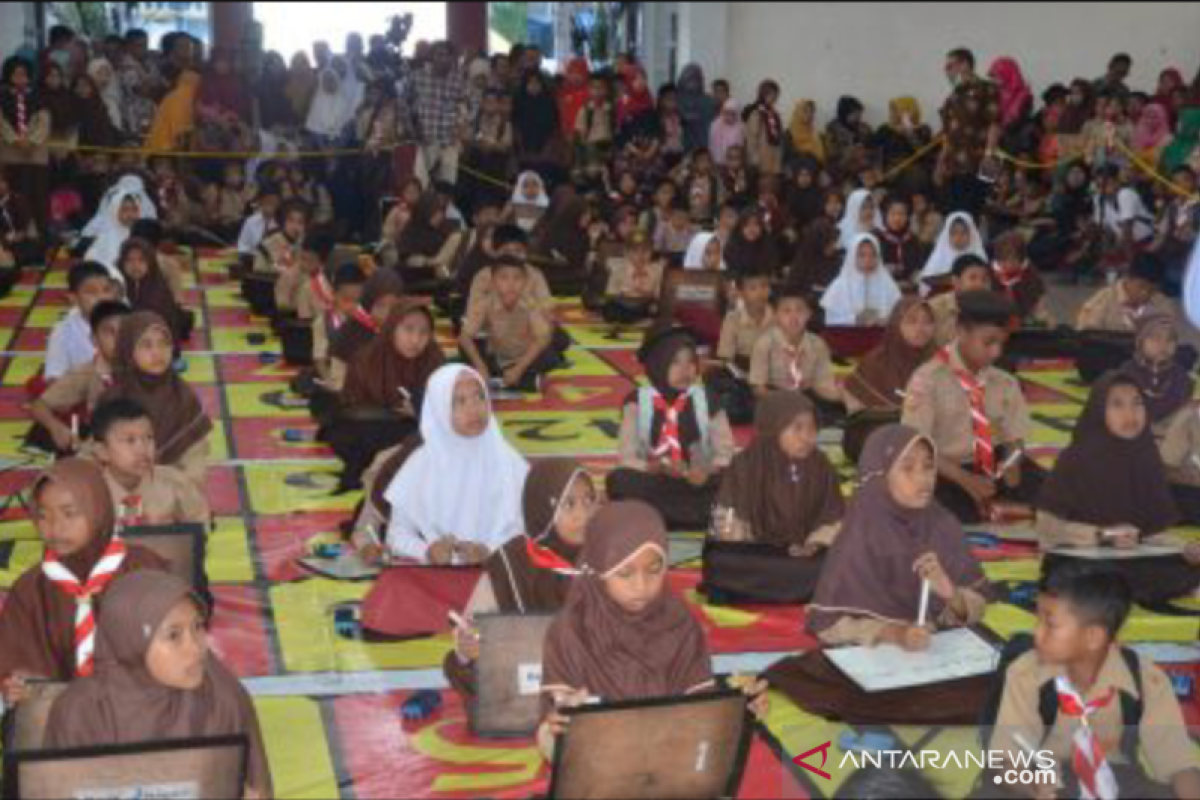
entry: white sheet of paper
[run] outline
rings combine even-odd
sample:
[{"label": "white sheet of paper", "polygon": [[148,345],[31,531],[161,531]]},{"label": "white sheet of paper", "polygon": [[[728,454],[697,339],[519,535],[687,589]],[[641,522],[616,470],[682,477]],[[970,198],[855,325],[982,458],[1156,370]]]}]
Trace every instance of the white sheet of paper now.
[{"label": "white sheet of paper", "polygon": [[969,629],[956,629],[933,634],[929,649],[920,653],[907,652],[892,644],[869,647],[834,648],[825,651],[826,657],[861,688],[867,692],[878,692],[933,684],[987,674],[996,670],[1000,653],[992,646]]},{"label": "white sheet of paper", "polygon": [[1050,552],[1056,555],[1092,560],[1126,560],[1142,558],[1149,558],[1179,556],[1183,553],[1183,547],[1172,545],[1151,545],[1144,544],[1132,549],[1123,549],[1107,547],[1086,547],[1070,548],[1066,547],[1054,548]]},{"label": "white sheet of paper", "polygon": [[74,793],[74,800],[99,800],[103,798],[110,800],[200,800],[200,787],[194,782],[180,783],[125,787],[86,789]]},{"label": "white sheet of paper", "polygon": [[320,576],[335,580],[350,581],[357,581],[378,576],[381,571],[379,567],[365,562],[355,551],[347,549],[336,559],[319,558],[315,556],[304,558],[298,560],[301,565]]},{"label": "white sheet of paper", "polygon": [[518,666],[518,692],[521,697],[540,695],[542,680],[542,663],[525,663]]}]

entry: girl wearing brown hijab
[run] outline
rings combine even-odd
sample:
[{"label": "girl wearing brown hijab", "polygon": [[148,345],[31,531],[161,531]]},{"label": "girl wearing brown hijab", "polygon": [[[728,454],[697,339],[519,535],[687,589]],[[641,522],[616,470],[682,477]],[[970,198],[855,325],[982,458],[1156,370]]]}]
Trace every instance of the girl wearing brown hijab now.
[{"label": "girl wearing brown hijab", "polygon": [[733,435],[726,414],[700,381],[695,339],[687,329],[671,328],[651,333],[638,355],[651,384],[632,393],[623,407],[620,435],[620,466],[608,475],[607,492],[609,499],[634,499],[646,501],[658,510],[672,529],[697,531],[707,528],[711,519],[711,510],[720,482],[719,473],[729,465],[734,453]]},{"label": "girl wearing brown hijab", "polygon": [[[1037,528],[1042,548],[1091,547],[1110,545],[1119,549],[1132,549],[1141,543],[1178,545],[1176,539],[1163,533],[1179,521],[1179,515],[1150,426],[1145,394],[1131,377],[1111,372],[1095,384],[1067,449],[1060,455],[1038,498]],[[1153,604],[1189,594],[1200,584],[1200,544],[1187,546],[1182,558],[1114,560],[1111,565],[1125,575],[1138,602]],[[1045,569],[1050,570],[1062,556],[1048,555]]]},{"label": "girl wearing brown hijab", "polygon": [[849,377],[844,387],[844,395],[848,410],[852,413],[867,409],[900,412],[903,402],[904,392],[914,372],[932,356],[935,350],[934,339],[934,318],[928,304],[921,299],[909,297],[900,301],[893,310],[880,345],[868,354]]},{"label": "girl wearing brown hijab", "polygon": [[758,405],[755,418],[756,436],[754,442],[735,457],[724,475],[713,516],[713,530],[718,538],[728,541],[751,541],[787,548],[793,557],[810,558],[831,545],[837,533],[845,509],[838,476],[827,458],[817,447],[818,424],[814,404],[801,392],[779,391],[767,395]]},{"label": "girl wearing brown hijab", "polygon": [[46,747],[53,749],[86,748],[245,734],[250,744],[245,798],[270,798],[274,793],[258,719],[249,696],[236,677],[210,652],[205,622],[208,609],[181,579],[162,572],[139,572],[115,581],[101,615],[96,674],[73,684],[54,704],[46,729]]},{"label": "girl wearing brown hijab", "polygon": [[178,304],[158,261],[156,248],[146,239],[130,238],[122,245],[117,265],[125,281],[127,299],[134,311],[145,311],[155,313],[168,323],[178,351],[179,342],[189,339],[195,319]]},{"label": "girl wearing brown hijab", "polygon": [[[484,563],[484,573],[464,612],[468,623],[476,615],[486,613],[529,614],[558,612],[565,602],[585,539],[587,526],[597,507],[597,494],[591,478],[575,459],[553,458],[537,461],[532,465],[523,490],[522,503],[527,532],[495,551]],[[445,669],[448,679],[459,692],[467,696],[475,693],[473,662],[478,658],[479,638],[471,631],[455,627],[455,651],[447,655]]]},{"label": "girl wearing brown hijab", "polygon": [[[667,589],[668,537],[662,518],[652,507],[640,502],[616,502],[600,510],[590,521],[581,557],[579,576],[574,580],[563,609],[547,634],[543,659],[543,690],[548,714],[554,706],[577,704],[593,696],[609,702],[691,694],[714,687],[711,662],[703,631],[684,602]],[[545,743],[558,722],[551,716],[538,736]]]},{"label": "girl wearing brown hijab", "polygon": [[1150,313],[1139,318],[1135,326],[1135,344],[1133,356],[1119,371],[1133,380],[1143,392],[1147,411],[1155,437],[1162,438],[1175,415],[1190,404],[1194,388],[1194,381],[1189,370],[1182,366],[1176,356],[1179,349],[1179,337],[1176,320],[1172,315],[1164,313]]},{"label": "girl wearing brown hijab", "polygon": [[933,499],[937,476],[937,456],[933,441],[902,425],[890,425],[875,432],[868,441],[859,464],[859,489],[851,501],[839,535],[826,559],[808,615],[808,626],[825,645],[891,643],[910,650],[924,650],[930,643],[930,628],[916,625],[924,580],[930,582],[929,617],[935,630],[972,625],[981,621],[990,595],[986,578],[969,550],[959,522]]},{"label": "girl wearing brown hijab", "polygon": [[214,428],[196,393],[173,368],[174,339],[167,323],[156,313],[141,310],[127,317],[120,326],[113,368],[113,385],[100,399],[100,403],[117,398],[134,400],[147,410],[153,424],[157,453],[157,463],[178,468],[204,492],[206,485],[207,460],[209,452],[207,437]]},{"label": "girl wearing brown hijab", "polygon": [[329,351],[330,361],[329,374],[326,384],[338,392],[345,384],[349,367],[356,355],[372,342],[394,307],[403,295],[404,283],[393,269],[383,268],[376,271],[364,285],[359,305],[364,313],[354,313],[330,338]]},{"label": "girl wearing brown hijab", "polygon": [[461,235],[454,231],[447,218],[445,201],[437,192],[427,191],[416,203],[410,220],[400,235],[397,244],[397,268],[406,283],[436,281],[449,278],[449,268],[456,254]]},{"label": "girl wearing brown hijab", "polygon": [[417,430],[417,414],[430,375],[446,361],[436,341],[434,318],[427,306],[413,302],[407,302],[393,308],[379,334],[352,358],[341,394],[341,410],[321,435],[343,462],[342,487],[347,490],[360,487],[362,474],[380,452],[398,444]]},{"label": "girl wearing brown hijab", "polygon": [[143,569],[166,570],[167,564],[156,555],[137,546],[123,544],[113,536],[116,512],[103,473],[95,463],[73,458],[59,461],[33,485],[33,519],[47,547],[43,563],[27,571],[15,582],[0,616],[0,684],[6,704],[25,699],[25,679],[31,676],[65,683],[80,674],[88,674],[94,666],[95,636],[77,636],[76,624],[81,605],[86,602],[92,624],[99,610],[107,605],[110,585],[117,576]]}]

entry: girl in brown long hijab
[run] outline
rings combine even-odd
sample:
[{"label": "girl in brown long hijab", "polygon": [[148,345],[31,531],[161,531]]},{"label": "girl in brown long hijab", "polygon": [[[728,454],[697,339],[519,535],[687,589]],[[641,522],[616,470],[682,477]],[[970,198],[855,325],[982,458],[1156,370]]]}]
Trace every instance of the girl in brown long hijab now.
[{"label": "girl in brown long hijab", "polygon": [[982,619],[989,595],[988,582],[969,550],[959,522],[933,499],[937,476],[937,456],[933,441],[902,425],[890,425],[875,432],[868,441],[859,465],[859,489],[851,502],[840,533],[825,562],[808,618],[808,626],[826,645],[891,643],[912,650],[926,649],[930,641],[930,628],[917,625],[923,580],[930,582],[929,620],[936,629],[973,625]]},{"label": "girl in brown long hijab", "polygon": [[205,622],[207,611],[203,602],[181,579],[162,572],[139,572],[115,581],[101,615],[96,674],[72,685],[53,705],[46,731],[46,746],[55,749],[83,748],[244,734],[250,743],[245,798],[270,798],[274,792],[257,716],[249,696],[236,677],[210,652]]},{"label": "girl in brown long hijab", "polygon": [[159,264],[155,247],[146,239],[130,238],[122,246],[118,259],[117,266],[125,280],[127,298],[134,311],[144,311],[156,313],[169,325],[178,350],[179,343],[190,337],[193,320],[184,309],[180,307]]},{"label": "girl in brown long hijab", "polygon": [[[342,411],[323,432],[323,436],[343,462],[342,488],[348,489],[360,487],[362,475],[378,453],[400,443],[417,430],[417,416],[429,378],[446,360],[436,341],[433,316],[427,306],[409,301],[393,308],[377,336],[351,360],[341,395]],[[395,411],[398,416],[382,417],[363,413],[384,410]]]},{"label": "girl in brown long hijab", "polygon": [[447,219],[446,202],[437,192],[426,191],[416,203],[410,220],[400,235],[397,245],[397,268],[407,282],[445,278],[459,238]]},{"label": "girl in brown long hijab", "polygon": [[94,623],[96,613],[108,603],[110,584],[117,576],[143,569],[167,569],[166,563],[149,551],[114,540],[115,510],[103,473],[95,463],[76,458],[59,461],[33,485],[33,517],[47,548],[43,563],[27,571],[16,581],[0,616],[0,684],[6,704],[25,699],[25,678],[34,677],[63,682],[90,671],[94,660],[94,637],[77,636],[76,619],[83,596],[91,597],[89,619]]},{"label": "girl in brown long hijab", "polygon": [[756,408],[756,437],[753,443],[735,457],[724,475],[714,514],[713,528],[718,538],[731,541],[752,541],[788,548],[792,556],[810,558],[832,543],[844,512],[844,506],[838,476],[827,458],[817,447],[818,424],[814,404],[802,392],[780,391],[766,396]]},{"label": "girl in brown long hijab", "polygon": [[[661,516],[652,507],[637,501],[614,503],[597,512],[589,524],[580,563],[581,574],[574,580],[564,608],[548,632],[545,644],[542,687],[548,712],[555,705],[576,704],[589,696],[612,702],[696,693],[714,686],[712,667],[703,631],[683,601],[667,589],[668,536]],[[549,720],[542,730],[554,727]]]},{"label": "girl in brown long hijab", "polygon": [[[484,574],[464,611],[467,622],[480,613],[528,614],[557,612],[565,603],[585,539],[587,526],[597,507],[597,494],[592,480],[576,460],[563,458],[537,460],[532,466],[523,489],[522,502],[527,532],[495,551],[484,563]],[[473,661],[478,658],[479,640],[473,631],[455,627],[455,651],[447,655],[444,668],[451,683],[463,695],[474,694]]]},{"label": "girl in brown long hijab", "polygon": [[865,409],[900,412],[903,401],[903,394],[914,372],[934,354],[934,318],[928,304],[919,298],[910,297],[901,300],[893,310],[882,343],[867,355],[848,379],[843,389],[847,407],[852,413]]},{"label": "girl in brown long hijab", "polygon": [[113,385],[100,399],[101,403],[111,399],[124,398],[136,401],[149,412],[154,430],[158,464],[178,467],[203,490],[207,468],[208,445],[207,437],[214,428],[196,393],[173,368],[174,339],[169,326],[159,315],[148,311],[140,311],[129,316],[121,323],[113,367]]},{"label": "girl in brown long hijab", "polygon": [[356,312],[330,336],[329,352],[331,363],[328,384],[340,391],[346,380],[349,365],[360,352],[373,341],[395,305],[403,295],[404,283],[398,274],[392,269],[383,268],[376,271],[364,285],[359,306],[362,313]]}]

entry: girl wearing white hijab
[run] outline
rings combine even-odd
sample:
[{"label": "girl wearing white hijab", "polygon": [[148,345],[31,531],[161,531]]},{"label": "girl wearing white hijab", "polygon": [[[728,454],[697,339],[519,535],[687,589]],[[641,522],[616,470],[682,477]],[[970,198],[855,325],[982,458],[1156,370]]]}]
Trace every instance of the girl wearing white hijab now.
[{"label": "girl wearing white hijab", "polygon": [[[840,234],[839,247],[843,250],[849,250],[855,238],[862,234],[868,234],[875,230],[882,230],[884,226],[879,208],[870,191],[866,189],[858,189],[851,193],[847,201],[842,218],[838,224]],[[873,211],[872,215],[865,223],[861,218],[865,216],[864,208],[869,205]]]},{"label": "girl wearing white hijab", "polygon": [[985,262],[989,260],[985,251],[981,236],[971,215],[966,212],[959,211],[951,214],[945,221],[934,248],[919,277],[924,280],[951,274],[954,263],[959,257],[970,254],[978,257]]},{"label": "girl wearing white hijab", "polygon": [[825,324],[832,327],[874,327],[884,325],[901,297],[901,292],[889,272],[882,265],[879,243],[872,234],[859,234],[852,241],[846,252],[839,275],[826,291],[821,300],[825,313]]},{"label": "girl wearing white hijab", "polygon": [[385,545],[394,556],[431,564],[480,563],[490,553],[526,530],[520,499],[529,466],[505,439],[491,410],[487,388],[477,371],[462,365],[446,365],[431,375],[422,405],[421,424],[422,444],[407,460],[384,494],[392,509]]},{"label": "girl wearing white hijab", "polygon": [[545,183],[537,172],[529,170],[519,175],[510,198],[508,212],[512,222],[528,234],[531,232],[544,215],[551,202],[545,190]]},{"label": "girl wearing white hijab", "polygon": [[320,137],[336,139],[343,133],[353,116],[355,108],[354,99],[355,89],[330,66],[321,71],[318,80],[318,85],[311,104],[305,127],[307,131]]},{"label": "girl wearing white hijab", "polygon": [[710,127],[709,140],[709,149],[715,164],[719,166],[725,166],[729,149],[742,146],[745,142],[745,132],[740,107],[733,99],[726,101],[719,114],[713,121]]},{"label": "girl wearing white hijab", "polygon": [[130,235],[133,223],[140,219],[157,219],[156,207],[147,193],[141,178],[133,175],[126,175],[106,192],[95,215],[84,229],[84,236],[92,238],[93,242],[84,256],[84,261],[94,261],[108,268],[114,280],[124,285],[124,281],[117,264],[121,248]]},{"label": "girl wearing white hijab", "polygon": [[683,266],[685,270],[702,271],[709,269],[707,265],[710,245],[714,245],[716,252],[716,259],[719,263],[719,271],[726,271],[726,265],[723,256],[723,246],[720,239],[715,232],[703,232],[696,235],[689,245],[684,258]]}]

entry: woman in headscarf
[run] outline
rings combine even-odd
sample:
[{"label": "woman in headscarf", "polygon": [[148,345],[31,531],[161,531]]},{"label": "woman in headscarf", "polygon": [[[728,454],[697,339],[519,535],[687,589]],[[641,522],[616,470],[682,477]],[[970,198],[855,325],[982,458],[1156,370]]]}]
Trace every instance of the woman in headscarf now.
[{"label": "woman in headscarf", "polygon": [[540,175],[535,170],[526,170],[519,175],[514,185],[505,214],[508,221],[514,224],[527,234],[532,232],[546,213],[550,204],[550,199],[547,193],[545,183]]},{"label": "woman in headscarf", "polygon": [[703,69],[697,64],[693,63],[684,66],[677,80],[679,110],[684,126],[684,149],[686,154],[709,146],[709,134],[711,126],[719,111],[716,100],[708,94]]},{"label": "woman in headscarf", "polygon": [[491,409],[487,388],[476,371],[461,365],[446,365],[435,372],[428,382],[420,420],[422,444],[406,462],[384,494],[392,509],[386,540],[390,552],[396,557],[432,565],[481,564],[490,554],[526,529],[519,501],[529,467],[521,456],[506,442]]},{"label": "woman in headscarf", "polygon": [[870,234],[859,234],[852,241],[846,252],[839,275],[826,290],[821,299],[826,325],[832,327],[882,327],[901,298],[901,293],[893,278],[882,265],[878,241]]},{"label": "woman in headscarf", "polygon": [[78,600],[86,594],[91,597],[89,620],[94,625],[97,613],[107,605],[109,584],[119,575],[145,569],[167,570],[167,564],[153,553],[115,538],[116,511],[104,474],[95,462],[72,458],[58,461],[34,483],[31,498],[33,520],[47,548],[42,563],[30,568],[14,583],[0,615],[0,689],[8,706],[25,698],[26,678],[65,682],[94,669],[94,637],[77,635],[77,616],[82,607]]},{"label": "woman in headscarf", "polygon": [[784,134],[782,119],[775,107],[781,93],[778,83],[773,80],[765,80],[759,86],[755,102],[741,112],[745,127],[746,148],[749,165],[761,173],[770,174],[782,173]]},{"label": "woman in headscarf", "polygon": [[279,53],[272,51],[265,54],[262,67],[262,73],[257,84],[256,93],[259,126],[263,129],[277,133],[286,133],[296,128],[301,117],[297,112],[287,92],[291,78],[287,67]]},{"label": "woman in headscarf", "polygon": [[379,453],[400,443],[418,429],[417,411],[421,408],[427,384],[432,374],[445,363],[445,358],[436,341],[434,318],[426,305],[408,301],[392,309],[378,335],[355,356],[350,363],[341,393],[342,410],[324,432],[324,440],[328,442],[343,464],[341,488],[348,490],[360,487],[362,475]]},{"label": "woman in headscarf", "polygon": [[1179,348],[1179,335],[1176,320],[1172,314],[1155,312],[1141,316],[1135,324],[1135,339],[1133,356],[1119,371],[1134,382],[1142,391],[1151,426],[1156,436],[1162,437],[1175,414],[1187,407],[1193,395],[1195,382],[1189,370],[1180,364],[1176,356]]},{"label": "woman in headscarf", "polygon": [[188,69],[180,75],[174,89],[163,99],[156,113],[146,140],[146,148],[154,152],[166,152],[189,149],[192,137],[195,131],[195,122],[196,100],[201,80],[199,74]]},{"label": "woman in headscarf", "polygon": [[950,275],[955,260],[964,255],[974,255],[985,261],[989,260],[977,227],[971,215],[963,210],[950,215],[945,221],[933,250],[920,274],[920,280],[925,281]]},{"label": "woman in headscarf", "polygon": [[919,298],[908,297],[898,302],[892,312],[881,344],[866,356],[847,380],[843,390],[847,407],[852,413],[866,409],[899,413],[903,403],[905,390],[914,372],[934,354],[934,318],[928,304]]},{"label": "woman in headscarf", "polygon": [[639,499],[651,503],[675,530],[702,530],[708,524],[721,473],[733,456],[732,432],[725,412],[718,408],[701,382],[694,335],[684,329],[670,328],[650,333],[638,354],[651,384],[630,394],[623,407],[619,449],[621,465],[608,476],[608,496],[613,499]]},{"label": "woman in headscarf", "polygon": [[122,245],[117,262],[117,267],[124,279],[127,300],[134,311],[153,312],[167,322],[177,345],[190,337],[195,317],[180,306],[160,266],[155,247],[146,239],[130,238]]},{"label": "woman in headscarf", "polygon": [[140,311],[125,318],[120,325],[113,367],[113,384],[100,399],[101,404],[111,399],[122,398],[135,401],[145,408],[151,420],[155,437],[156,463],[179,468],[203,491],[206,487],[207,460],[209,453],[208,435],[213,431],[213,423],[206,413],[197,394],[173,368],[174,339],[167,323],[154,312]]},{"label": "woman in headscarf", "polygon": [[66,80],[64,71],[54,62],[48,62],[38,92],[43,107],[50,114],[51,140],[59,142],[66,141],[78,125],[77,100],[72,93]]},{"label": "woman in headscarf", "polygon": [[564,80],[558,91],[558,112],[562,136],[569,140],[575,133],[578,115],[588,101],[590,72],[586,58],[578,55],[569,61],[566,68]]},{"label": "woman in headscarf", "polygon": [[[1173,538],[1161,535],[1180,520],[1151,427],[1147,399],[1136,381],[1119,373],[1109,373],[1095,384],[1074,431],[1070,445],[1062,452],[1042,489],[1037,504],[1037,529],[1043,549],[1110,546],[1128,550],[1142,544],[1177,544]],[[1128,561],[1114,558],[1110,564],[1127,576],[1138,602],[1152,604],[1192,593],[1200,583],[1200,549],[1194,544],[1185,550],[1186,558],[1162,558]],[[1044,569],[1051,571],[1068,553],[1050,555]]]},{"label": "woman in headscarf", "polygon": [[331,65],[319,71],[316,88],[310,103],[304,129],[323,143],[333,143],[345,135],[348,127],[353,119],[356,107],[351,98],[351,87]]},{"label": "woman in headscarf", "polygon": [[122,89],[112,65],[107,59],[98,58],[91,61],[87,67],[87,75],[92,79],[107,112],[111,123],[115,129],[123,133],[123,106]]},{"label": "woman in headscarf", "polygon": [[712,532],[722,541],[754,542],[786,549],[796,568],[788,570],[798,584],[808,587],[799,594],[812,594],[824,553],[836,537],[844,510],[839,476],[817,445],[818,424],[816,407],[801,391],[776,391],[759,401],[755,414],[755,441],[735,457],[724,475],[712,517]]},{"label": "woman in headscarf", "polygon": [[167,573],[148,571],[127,575],[114,582],[100,617],[96,674],[73,684],[53,705],[46,727],[46,748],[61,750],[104,747],[244,734],[249,742],[245,796],[266,799],[274,795],[265,746],[254,706],[246,689],[210,649],[206,624],[212,610],[185,582]]},{"label": "woman in headscarf", "polygon": [[[889,100],[888,121],[874,133],[872,144],[880,152],[881,168],[888,175],[892,169],[913,156],[932,141],[932,133],[928,125],[922,124],[922,115],[920,105],[916,98],[911,96],[903,96]],[[890,182],[896,191],[909,193],[928,186],[932,170],[932,161],[937,158],[935,153],[930,153],[928,157],[921,159],[892,178]]]},{"label": "woman in headscarf", "polygon": [[[564,604],[576,574],[579,558],[586,539],[587,527],[598,506],[597,492],[591,478],[576,460],[564,458],[547,458],[536,461],[529,471],[522,494],[522,504],[526,526],[525,534],[514,538],[497,550],[484,562],[482,575],[463,614],[469,625],[477,615],[491,613],[516,614],[546,614],[558,612]],[[474,663],[478,659],[479,640],[473,631],[455,626],[455,650],[447,655],[443,668],[452,685],[467,700],[476,694]]]},{"label": "woman in headscarf", "polygon": [[826,145],[829,154],[827,163],[838,175],[849,176],[855,173],[863,151],[870,143],[871,129],[863,120],[864,106],[856,97],[844,96],[838,99],[835,118],[829,122],[826,128]]},{"label": "woman in headscarf", "polygon": [[1159,165],[1160,170],[1167,174],[1171,174],[1177,167],[1188,165],[1191,158],[1200,145],[1200,108],[1192,107],[1181,110],[1173,141],[1163,149]]},{"label": "woman in headscarf", "polygon": [[535,169],[539,165],[554,166],[562,161],[558,151],[562,142],[561,128],[557,103],[540,72],[532,71],[525,74],[513,101],[512,121],[514,129],[514,148],[517,159],[523,164]]},{"label": "woman in headscarf", "polygon": [[642,502],[616,502],[601,510],[591,519],[581,557],[581,575],[573,581],[565,606],[547,634],[543,659],[542,689],[547,719],[538,735],[546,755],[550,749],[550,735],[561,722],[554,719],[554,708],[580,704],[593,697],[607,702],[687,695],[715,687],[710,657],[702,629],[684,602],[667,588],[665,579],[669,568],[667,530],[659,513]]},{"label": "woman in headscarf", "polygon": [[821,213],[800,232],[800,240],[788,274],[788,283],[810,293],[823,293],[826,288],[837,276],[841,262],[840,231],[837,225],[844,212],[844,199],[836,189],[821,194]]},{"label": "woman in headscarf", "polygon": [[293,55],[288,72],[284,93],[292,107],[293,114],[297,120],[307,120],[311,104],[317,88],[317,74],[309,61],[307,53],[300,51]]},{"label": "woman in headscarf", "polygon": [[740,111],[740,107],[734,100],[730,99],[724,105],[719,114],[710,125],[709,138],[709,149],[714,163],[719,167],[725,167],[728,162],[727,156],[731,148],[739,148],[743,146],[745,141],[745,130]]},{"label": "woman in headscarf", "polygon": [[851,193],[847,200],[844,213],[839,223],[840,238],[839,245],[844,250],[848,250],[854,239],[863,234],[869,234],[884,227],[882,215],[871,191],[867,189],[857,189]]},{"label": "woman in headscarf", "polygon": [[786,185],[784,207],[786,211],[786,224],[791,230],[798,245],[806,228],[822,214],[824,199],[824,193],[819,184],[821,168],[817,158],[809,154],[804,154],[797,157],[792,166],[793,175],[791,181]]},{"label": "woman in headscarf", "polygon": [[615,141],[620,153],[624,155],[631,169],[643,180],[656,167],[663,144],[664,133],[654,97],[643,69],[635,66],[625,73],[615,111],[616,134]]},{"label": "woman in headscarf", "polygon": [[449,277],[449,270],[461,238],[461,233],[454,230],[447,217],[446,200],[435,191],[427,191],[418,200],[411,217],[397,241],[397,269],[411,289],[415,283],[443,280]]},{"label": "woman in headscarf", "polygon": [[824,164],[826,156],[825,144],[822,136],[816,129],[816,115],[817,107],[815,101],[808,99],[803,99],[796,102],[794,106],[789,125],[789,132],[790,144],[793,152],[798,155],[810,157],[816,161],[819,166]]},{"label": "woman in headscarf", "polygon": [[50,136],[52,121],[39,96],[34,90],[32,63],[22,58],[15,56],[5,59],[0,76],[0,162],[13,189],[29,203],[38,231],[45,231],[49,189],[49,152],[45,145]]},{"label": "woman in headscarf", "polygon": [[143,180],[135,175],[125,175],[105,193],[94,216],[84,228],[83,235],[93,240],[84,256],[84,260],[97,262],[107,267],[115,280],[122,283],[124,279],[116,266],[122,245],[130,236],[134,223],[142,219],[157,219],[157,211],[145,188]]},{"label": "woman in headscarf", "polygon": [[1173,128],[1177,122],[1179,113],[1181,109],[1181,96],[1185,98],[1187,89],[1182,73],[1176,68],[1166,68],[1160,72],[1155,93],[1151,99],[1152,103],[1161,105],[1168,112],[1169,124]]},{"label": "woman in headscarf", "polygon": [[971,626],[982,620],[990,594],[990,586],[969,548],[959,522],[933,499],[937,475],[937,452],[931,440],[902,425],[890,425],[875,432],[868,440],[858,467],[859,484],[846,513],[840,533],[827,556],[808,616],[808,627],[826,645],[891,643],[915,651],[928,647],[931,628],[916,625],[924,582],[929,581],[928,620],[934,630]]},{"label": "woman in headscarf", "polygon": [[774,275],[778,272],[780,265],[778,250],[774,238],[769,232],[758,209],[744,211],[724,252],[724,259],[729,269],[735,276],[744,273],[758,273]]},{"label": "woman in headscarf", "polygon": [[1167,107],[1155,101],[1145,108],[1135,125],[1132,136],[1132,145],[1134,150],[1142,160],[1150,164],[1157,164],[1164,149],[1170,145],[1172,138],[1170,113]]},{"label": "woman in headscarf", "polygon": [[197,99],[199,109],[203,115],[228,119],[245,120],[249,118],[250,102],[244,86],[245,81],[235,70],[234,57],[230,49],[216,48],[212,51],[207,70],[204,74],[200,92]]},{"label": "woman in headscarf", "polygon": [[1033,95],[1018,63],[1013,58],[1005,56],[995,59],[988,70],[988,77],[998,84],[1000,101],[1000,126],[1007,130],[1024,122],[1032,112]]}]

